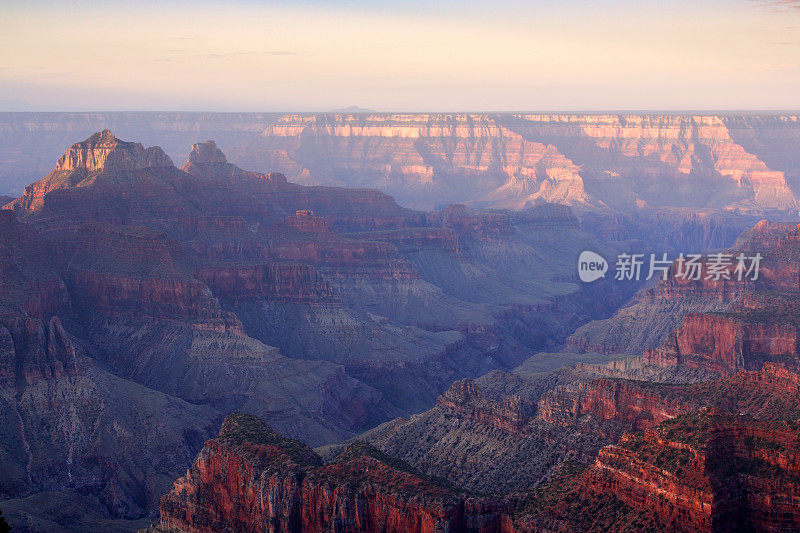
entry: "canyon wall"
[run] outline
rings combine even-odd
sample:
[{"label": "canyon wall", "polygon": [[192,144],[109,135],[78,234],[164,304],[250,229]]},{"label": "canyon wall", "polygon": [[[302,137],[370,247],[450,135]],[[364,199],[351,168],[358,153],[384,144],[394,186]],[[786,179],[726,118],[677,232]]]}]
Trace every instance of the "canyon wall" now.
[{"label": "canyon wall", "polygon": [[[737,127],[737,138],[751,117],[708,115],[674,115],[380,114],[351,114],[286,115],[236,152],[234,157],[254,168],[276,168],[299,182],[377,187],[396,197],[401,204],[427,209],[455,201],[480,206],[515,208],[544,201],[598,209],[615,208],[626,212],[649,206],[735,207],[743,210],[796,209],[797,201],[786,175],[796,176],[797,169],[792,158],[770,157],[774,168],[736,142],[730,128]],[[751,131],[758,130],[761,144],[773,146],[774,152],[787,153],[800,125],[796,116],[782,116],[783,121],[752,119]]]},{"label": "canyon wall", "polygon": [[75,137],[109,127],[146,143],[161,145],[173,159],[182,160],[190,144],[204,138],[215,138],[235,164],[263,172],[281,172],[297,183],[376,188],[393,196],[404,206],[428,209],[454,203],[517,209],[544,201],[597,210],[613,209],[630,212],[649,207],[731,208],[744,212],[796,209],[800,170],[797,157],[800,119],[793,114],[476,114],[334,113],[321,114],[127,113],[0,113],[0,133],[2,140],[0,184],[16,195],[36,176],[44,174],[53,158]]}]

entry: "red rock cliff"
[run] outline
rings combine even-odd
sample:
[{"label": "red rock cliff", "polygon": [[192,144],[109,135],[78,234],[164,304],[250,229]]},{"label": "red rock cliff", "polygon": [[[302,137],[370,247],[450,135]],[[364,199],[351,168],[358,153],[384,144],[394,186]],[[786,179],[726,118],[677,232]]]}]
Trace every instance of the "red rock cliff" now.
[{"label": "red rock cliff", "polygon": [[156,526],[157,531],[214,532],[226,529],[247,532],[276,531],[302,531],[306,532],[345,531],[427,532],[442,531],[499,531],[500,515],[497,507],[485,502],[467,499],[416,474],[401,462],[390,458],[364,444],[350,446],[337,461],[326,465],[304,444],[282,438],[257,418],[234,413],[226,418],[218,438],[208,441],[185,476],[176,481],[171,492],[162,499],[161,514]]}]

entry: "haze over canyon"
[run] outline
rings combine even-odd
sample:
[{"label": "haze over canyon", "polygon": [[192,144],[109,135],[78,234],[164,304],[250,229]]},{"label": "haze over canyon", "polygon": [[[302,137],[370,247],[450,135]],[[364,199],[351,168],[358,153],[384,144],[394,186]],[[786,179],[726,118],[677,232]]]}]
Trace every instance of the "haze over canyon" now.
[{"label": "haze over canyon", "polygon": [[[0,180],[7,191],[0,213],[0,508],[12,531],[136,531],[165,532],[270,531],[703,531],[800,530],[800,114],[438,114],[0,113]],[[586,249],[613,263],[621,253],[740,253],[762,257],[758,278],[736,279],[732,265],[720,279],[681,279],[673,263],[664,279],[579,281],[576,261]]]},{"label": "haze over canyon", "polygon": [[539,202],[560,203],[580,208],[630,212],[640,208],[679,207],[755,210],[797,210],[800,183],[800,114],[427,114],[349,113],[287,115],[265,114],[189,113],[5,113],[0,114],[0,137],[2,141],[0,182],[7,192],[21,192],[23,186],[44,174],[65,145],[108,127],[121,135],[162,146],[174,159],[185,159],[188,146],[200,139],[213,138],[236,165],[262,172],[282,172],[292,181],[305,184],[376,188],[394,197],[402,206],[428,210],[459,202],[470,206],[518,209]]}]

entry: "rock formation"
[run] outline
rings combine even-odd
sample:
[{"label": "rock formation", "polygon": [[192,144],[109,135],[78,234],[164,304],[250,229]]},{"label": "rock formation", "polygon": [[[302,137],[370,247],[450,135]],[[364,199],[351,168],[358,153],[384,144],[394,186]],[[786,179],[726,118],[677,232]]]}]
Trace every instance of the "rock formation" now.
[{"label": "rock formation", "polygon": [[[792,530],[800,525],[800,487],[797,482],[800,454],[798,427],[800,375],[782,366],[768,363],[761,371],[745,371],[711,382],[683,385],[597,380],[584,393],[571,386],[569,394],[582,401],[580,412],[547,394],[541,398],[538,416],[552,426],[551,437],[573,425],[575,415],[626,425],[630,431],[599,451],[586,469],[569,460],[551,468],[543,484],[496,491],[493,496],[467,497],[451,480],[430,478],[364,442],[353,442],[327,463],[304,445],[281,437],[258,419],[236,414],[227,418],[219,437],[208,442],[185,476],[178,480],[163,501],[155,531],[215,531],[225,524],[244,531],[436,530],[501,532],[561,530],[616,531],[646,528],[682,531],[724,531],[743,526],[758,530]],[[473,381],[455,383],[434,408],[448,410],[456,418],[444,443],[457,455],[442,459],[462,463],[455,447],[464,440],[480,455],[495,442],[491,432],[482,432],[480,440],[472,441],[468,421],[505,432],[518,441],[530,437],[531,425],[507,425],[508,415],[519,422],[520,398],[513,396],[490,413],[485,395]],[[530,449],[518,458],[518,468],[537,457]],[[483,463],[484,476],[500,466],[496,462]],[[589,432],[594,427],[585,420],[577,427]],[[391,432],[403,431],[405,424],[387,429]],[[382,447],[400,444],[378,439]],[[420,418],[411,424],[425,424]]]},{"label": "rock formation", "polygon": [[[1,497],[12,502],[14,524],[36,520],[36,506],[57,509],[56,500],[109,520],[140,520],[153,515],[157,498],[226,413],[241,411],[263,417],[278,431],[314,445],[339,442],[391,418],[430,408],[453,381],[514,365],[538,348],[563,340],[575,325],[604,310],[580,311],[587,297],[565,272],[583,247],[604,248],[595,238],[582,231],[568,207],[543,204],[515,213],[455,206],[432,214],[401,208],[392,198],[376,190],[302,186],[288,181],[283,174],[250,172],[230,164],[212,142],[196,144],[182,170],[158,149],[124,141],[105,130],[67,149],[54,170],[0,212],[0,370],[4,427],[13,432],[12,451],[0,457],[0,466],[12,473]],[[434,524],[463,520],[459,504],[444,515],[431,515]],[[137,438],[148,439],[135,453],[128,450]],[[169,454],[151,436],[160,430]],[[93,529],[83,514],[73,525]],[[52,433],[31,429],[53,426]],[[147,415],[131,417],[131,408]]]},{"label": "rock formation", "polygon": [[[612,208],[629,212],[645,206],[694,207],[738,207],[744,209],[794,209],[798,203],[786,176],[797,176],[797,162],[784,156],[800,128],[795,117],[747,117],[704,115],[614,115],[350,114],[286,115],[236,152],[236,157],[254,168],[276,168],[303,182],[376,187],[397,197],[401,204],[427,208],[435,207],[428,198],[484,206],[520,208],[540,200],[598,209]],[[771,167],[756,154],[763,154],[777,166]],[[754,153],[735,141],[740,138]]]},{"label": "rock formation", "polygon": [[227,417],[217,438],[208,442],[184,477],[176,482],[171,492],[164,497],[155,531],[210,532],[231,529],[238,531],[382,531],[393,532],[416,531],[499,531],[500,507],[466,498],[446,485],[420,475],[407,465],[383,454],[366,444],[352,444],[334,463],[324,464],[314,452],[301,443],[283,438],[258,419],[240,414],[232,414]]}]

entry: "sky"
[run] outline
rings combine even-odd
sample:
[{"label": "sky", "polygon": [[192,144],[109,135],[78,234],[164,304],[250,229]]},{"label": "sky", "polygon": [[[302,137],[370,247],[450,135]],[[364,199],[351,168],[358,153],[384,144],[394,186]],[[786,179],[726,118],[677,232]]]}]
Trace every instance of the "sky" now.
[{"label": "sky", "polygon": [[68,2],[0,0],[0,111],[172,110],[177,111],[325,111],[353,105],[380,111],[689,110],[800,110],[800,0],[476,1],[192,1]]}]

